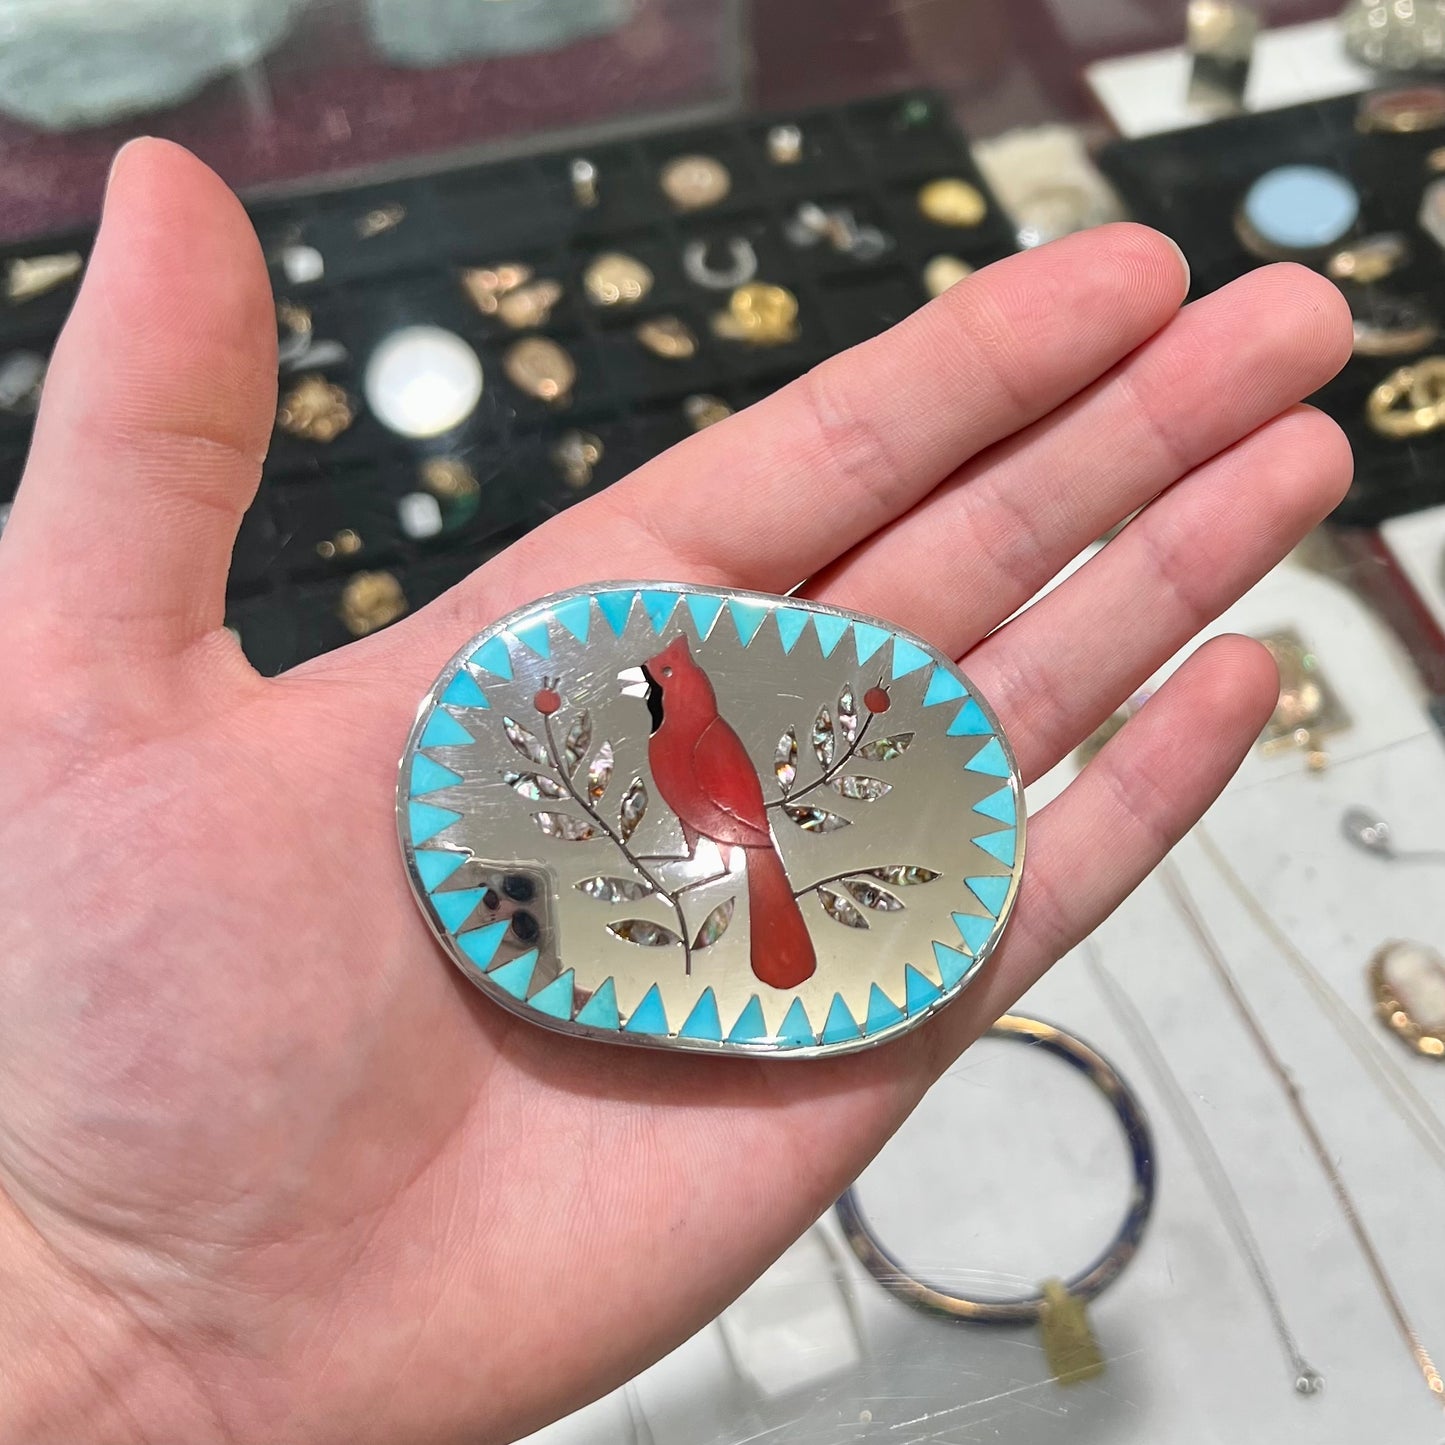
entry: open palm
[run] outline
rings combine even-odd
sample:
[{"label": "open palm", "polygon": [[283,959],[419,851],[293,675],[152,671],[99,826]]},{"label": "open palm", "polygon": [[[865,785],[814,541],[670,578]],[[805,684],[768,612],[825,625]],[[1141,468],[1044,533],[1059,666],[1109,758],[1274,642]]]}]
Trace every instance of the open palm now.
[{"label": "open palm", "polygon": [[[542,593],[609,577],[648,577],[806,594],[888,618],[956,657],[1004,722],[1027,781],[1049,768],[1332,508],[1348,483],[1349,451],[1329,420],[1294,403],[1332,375],[1350,348],[1346,311],[1334,288],[1298,267],[1266,269],[1180,311],[1186,275],[1170,243],[1138,226],[1107,227],[989,267],[884,335],[674,450],[516,544],[422,614],[274,680],[256,676],[220,624],[230,540],[256,484],[274,410],[274,332],[265,267],[242,210],[214,176],[176,147],[148,140],[122,153],[83,293],[54,357],[28,471],[0,550],[0,829],[0,1350],[0,1437],[65,1441],[439,1442],[508,1439],[606,1390],[702,1325],[828,1206],[960,1050],[1129,892],[1221,789],[1273,706],[1276,675],[1261,647],[1237,637],[1204,646],[1060,798],[1030,821],[1030,861],[1012,927],[982,978],[937,1020],[896,1043],[856,1056],[792,1067],[611,1049],[538,1030],[487,1002],[444,961],[409,893],[392,826],[395,765],[417,702],[448,655],[491,619]],[[1045,599],[1000,626],[1089,541],[1142,507],[1113,543]]]}]

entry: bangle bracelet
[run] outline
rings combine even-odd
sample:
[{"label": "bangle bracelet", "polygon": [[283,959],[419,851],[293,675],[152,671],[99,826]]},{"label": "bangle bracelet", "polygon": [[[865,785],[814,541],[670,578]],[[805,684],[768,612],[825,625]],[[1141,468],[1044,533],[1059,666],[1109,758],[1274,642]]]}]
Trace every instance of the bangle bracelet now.
[{"label": "bangle bracelet", "polygon": [[[1045,1022],[1006,1014],[988,1031],[988,1036],[1039,1046],[1082,1072],[1111,1103],[1128,1142],[1134,1179],[1128,1207],[1120,1228],[1099,1256],[1078,1274],[1063,1282],[1062,1289],[1078,1303],[1092,1301],[1117,1279],[1135,1254],[1153,1207],[1156,1186],[1153,1138],[1141,1103],[1111,1064],[1081,1040]],[[836,1213],[849,1244],[864,1268],[890,1293],[915,1309],[952,1319],[981,1324],[1006,1325],[1042,1322],[1053,1293],[1044,1288],[1011,1298],[977,1299],[959,1294],[912,1274],[878,1239],[859,1207],[855,1186],[850,1186],[836,1203]]]}]

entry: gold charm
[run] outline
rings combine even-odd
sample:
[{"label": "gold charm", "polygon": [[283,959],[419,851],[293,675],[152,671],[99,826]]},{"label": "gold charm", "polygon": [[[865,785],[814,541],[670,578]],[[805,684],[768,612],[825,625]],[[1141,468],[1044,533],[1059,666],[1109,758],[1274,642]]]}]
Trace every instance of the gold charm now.
[{"label": "gold charm", "polygon": [[83,267],[83,259],[78,251],[24,258],[15,258],[8,263],[5,286],[7,299],[12,303],[18,304],[46,294],[78,275]]},{"label": "gold charm", "polygon": [[724,420],[733,415],[733,409],[721,398],[708,394],[696,394],[686,397],[682,405],[684,415],[693,432],[699,432]]},{"label": "gold charm", "polygon": [[1266,756],[1293,747],[1304,750],[1310,771],[1321,771],[1329,760],[1319,744],[1323,738],[1349,727],[1351,720],[1320,669],[1319,660],[1291,628],[1258,639],[1272,655],[1280,674],[1280,691],[1277,706],[1258,743]]},{"label": "gold charm", "polygon": [[351,425],[355,418],[354,408],[346,392],[317,374],[309,374],[300,378],[282,398],[277,414],[277,426],[287,433],[301,439],[323,443],[331,442]]},{"label": "gold charm", "polygon": [[553,309],[563,296],[562,284],[552,279],[538,279],[519,286],[503,294],[498,300],[496,313],[503,324],[514,330],[526,330],[546,325]]},{"label": "gold charm", "polygon": [[1362,285],[1368,285],[1383,279],[1407,263],[1411,257],[1407,237],[1400,233],[1383,233],[1367,237],[1355,244],[1336,251],[1325,262],[1326,273],[1335,281],[1349,281]]},{"label": "gold charm", "polygon": [[319,542],[315,549],[318,556],[325,560],[356,555],[363,549],[364,544],[359,534],[350,528],[343,528],[330,539]]},{"label": "gold charm", "polygon": [[729,299],[728,311],[715,316],[712,325],[714,333],[725,339],[744,341],[751,345],[766,346],[785,344],[797,338],[798,302],[793,293],[784,287],[753,281],[734,290]]},{"label": "gold charm", "polygon": [[371,238],[396,228],[406,217],[405,207],[399,203],[390,203],[370,210],[356,220],[355,227],[358,236],[363,239]]},{"label": "gold charm", "polygon": [[278,363],[283,369],[298,364],[311,348],[313,337],[313,317],[309,308],[287,300],[279,300],[275,307],[278,330]]},{"label": "gold charm", "polygon": [[407,611],[408,604],[398,579],[387,571],[358,572],[350,578],[343,589],[339,609],[341,620],[354,637],[363,637],[392,623]]},{"label": "gold charm", "polygon": [[940,254],[930,259],[925,266],[923,273],[924,286],[930,296],[936,298],[948,290],[959,281],[972,274],[975,268],[957,256],[946,254]]},{"label": "gold charm", "polygon": [[988,211],[986,199],[978,188],[962,179],[949,177],[929,182],[920,188],[917,195],[918,209],[925,218],[939,225],[962,228],[974,228],[982,222]]},{"label": "gold charm", "polygon": [[651,292],[654,282],[652,270],[639,259],[620,252],[604,252],[595,257],[583,273],[584,288],[594,304],[607,307],[633,305]]},{"label": "gold charm", "polygon": [[524,263],[504,263],[493,267],[474,267],[464,269],[461,274],[461,285],[478,311],[485,315],[495,315],[499,313],[502,297],[533,279],[533,269]]},{"label": "gold charm", "polygon": [[604,454],[603,444],[595,434],[574,429],[564,433],[550,451],[551,460],[567,486],[575,490],[585,489],[592,481],[594,470]]},{"label": "gold charm", "polygon": [[512,384],[525,394],[552,404],[565,404],[569,399],[577,375],[575,363],[570,355],[556,342],[544,337],[529,337],[515,343],[503,354],[503,370]]},{"label": "gold charm", "polygon": [[1445,424],[1445,356],[1432,356],[1399,368],[1377,385],[1366,401],[1366,415],[1370,426],[1381,435],[1396,439],[1416,437],[1436,430]]},{"label": "gold charm", "polygon": [[468,466],[459,459],[447,457],[432,457],[423,462],[420,469],[422,485],[441,501],[461,501],[476,497],[479,492],[478,482]]},{"label": "gold charm", "polygon": [[650,353],[665,360],[690,360],[697,354],[698,345],[697,337],[686,323],[674,315],[665,315],[641,321],[634,330],[637,341]]},{"label": "gold charm", "polygon": [[669,161],[660,172],[659,183],[662,190],[679,210],[692,211],[711,207],[725,198],[731,189],[731,177],[727,167],[713,157],[695,154],[681,156]]},{"label": "gold charm", "polygon": [[1368,977],[1377,1012],[1384,1023],[1418,1053],[1434,1059],[1445,1058],[1445,956],[1427,945],[1409,941],[1392,941],[1383,945],[1370,959]]},{"label": "gold charm", "polygon": [[420,480],[425,493],[436,501],[441,517],[441,532],[452,533],[475,517],[480,505],[480,486],[470,468],[460,459],[452,457],[432,457],[421,463]]}]

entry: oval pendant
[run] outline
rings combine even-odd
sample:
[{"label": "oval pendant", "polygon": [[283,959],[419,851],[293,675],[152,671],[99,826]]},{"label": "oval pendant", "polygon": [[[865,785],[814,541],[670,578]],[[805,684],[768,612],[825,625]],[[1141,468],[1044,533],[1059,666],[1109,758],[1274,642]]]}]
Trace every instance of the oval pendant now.
[{"label": "oval pendant", "polygon": [[614,1042],[717,1053],[811,1057],[866,1048],[918,1025],[971,981],[997,942],[1017,892],[1025,840],[1021,776],[994,717],[953,663],[915,637],[859,614],[769,595],[659,583],[609,584],[546,597],[493,624],[453,657],[422,704],[401,764],[397,816],[409,874],[426,916],[454,963],[496,1002],[542,1026]]}]

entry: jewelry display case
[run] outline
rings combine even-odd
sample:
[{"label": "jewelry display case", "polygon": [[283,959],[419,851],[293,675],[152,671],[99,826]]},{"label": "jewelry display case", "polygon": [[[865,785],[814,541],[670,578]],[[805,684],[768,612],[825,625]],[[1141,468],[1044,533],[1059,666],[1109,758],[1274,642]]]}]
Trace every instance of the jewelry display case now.
[{"label": "jewelry display case", "polygon": [[[1428,78],[1375,75],[1335,22],[1343,0],[1278,0],[1231,34],[1200,110],[1184,9],[1171,0],[932,1],[764,0],[253,0],[218,27],[188,21],[164,67],[135,69],[135,57],[183,6],[146,0],[123,38],[96,36],[77,0],[16,27],[0,72],[0,268],[0,528],[22,471],[51,347],[83,277],[109,158],[131,134],[164,134],[191,146],[237,188],[261,238],[275,293],[280,372],[277,421],[259,492],[236,543],[225,620],[258,670],[272,676],[412,613],[548,518],[905,316],[981,266],[1074,229],[1129,215],[1171,234],[1190,261],[1194,298],[1282,255],[1329,275],[1356,307],[1356,356],[1313,400],[1341,423],[1356,450],[1356,483],[1333,517],[1208,630],[1263,640],[1282,673],[1277,712],[1218,803],[1148,882],[953,1066],[839,1204],[715,1321],[632,1381],[530,1439],[658,1445],[899,1441],[1210,1445],[1219,1440],[1439,1440],[1445,1331],[1445,688],[1445,97]],[[1030,812],[1059,795],[1089,754],[1178,667],[1176,657],[1076,755],[1026,790]]]}]

